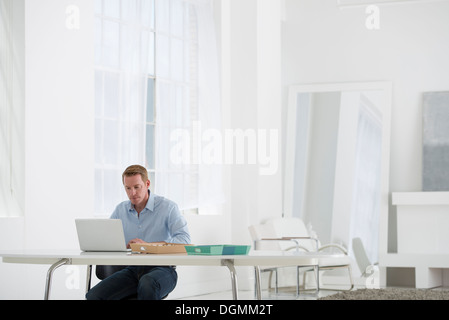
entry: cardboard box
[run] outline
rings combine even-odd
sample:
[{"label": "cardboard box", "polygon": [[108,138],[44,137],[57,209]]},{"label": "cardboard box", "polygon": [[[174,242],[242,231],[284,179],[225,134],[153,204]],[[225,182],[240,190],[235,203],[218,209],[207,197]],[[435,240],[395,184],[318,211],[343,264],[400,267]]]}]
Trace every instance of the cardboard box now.
[{"label": "cardboard box", "polygon": [[135,243],[131,245],[132,252],[150,254],[166,254],[183,253],[187,253],[185,248],[186,244],[178,244],[162,242],[157,242],[155,243]]}]

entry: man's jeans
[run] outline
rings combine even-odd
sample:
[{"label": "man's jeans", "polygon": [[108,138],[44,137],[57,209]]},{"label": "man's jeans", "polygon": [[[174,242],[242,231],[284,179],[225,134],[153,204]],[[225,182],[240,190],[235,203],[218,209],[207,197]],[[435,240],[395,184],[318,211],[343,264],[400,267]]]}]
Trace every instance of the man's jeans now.
[{"label": "man's jeans", "polygon": [[121,300],[137,297],[138,300],[161,300],[175,289],[177,282],[177,273],[173,267],[143,266],[131,266],[115,273],[109,277],[103,280],[89,291],[86,295],[86,300]]}]

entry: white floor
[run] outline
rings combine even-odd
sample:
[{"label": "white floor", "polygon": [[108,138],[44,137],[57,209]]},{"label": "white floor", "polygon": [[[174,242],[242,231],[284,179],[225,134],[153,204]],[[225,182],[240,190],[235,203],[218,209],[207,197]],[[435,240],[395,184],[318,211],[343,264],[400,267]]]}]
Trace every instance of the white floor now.
[{"label": "white floor", "polygon": [[[320,290],[318,294],[311,292],[301,292],[298,298],[293,290],[287,290],[287,291],[280,292],[277,296],[274,292],[262,291],[262,299],[265,300],[316,300],[321,297],[336,294],[341,291],[333,290]],[[232,300],[232,291],[224,291],[220,292],[212,293],[201,295],[182,298],[176,300]],[[255,300],[254,291],[243,291],[241,289],[238,293],[238,300]],[[434,288],[434,290],[448,290],[449,292],[449,287],[442,287],[438,288]],[[353,290],[361,289],[366,287],[358,287],[356,286]]]},{"label": "white floor", "polygon": [[[313,291],[307,292],[301,292],[298,298],[293,290],[288,290],[280,292],[277,295],[273,292],[269,292],[264,290],[262,293],[262,299],[265,300],[315,300],[321,297],[338,293],[340,291],[328,290],[321,290],[318,294]],[[218,292],[195,296],[187,297],[177,300],[232,300],[232,291],[224,291],[222,292]],[[240,290],[238,293],[238,300],[255,300],[254,291],[244,291]]]}]

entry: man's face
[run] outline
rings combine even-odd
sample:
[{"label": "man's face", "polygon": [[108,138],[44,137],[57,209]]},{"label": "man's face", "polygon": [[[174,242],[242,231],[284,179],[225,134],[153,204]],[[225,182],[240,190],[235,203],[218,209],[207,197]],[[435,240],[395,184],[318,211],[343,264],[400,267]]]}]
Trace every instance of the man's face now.
[{"label": "man's face", "polygon": [[145,205],[148,199],[148,189],[150,185],[150,181],[143,182],[141,175],[137,174],[138,175],[128,176],[124,176],[124,185],[127,195],[131,202],[134,206]]}]

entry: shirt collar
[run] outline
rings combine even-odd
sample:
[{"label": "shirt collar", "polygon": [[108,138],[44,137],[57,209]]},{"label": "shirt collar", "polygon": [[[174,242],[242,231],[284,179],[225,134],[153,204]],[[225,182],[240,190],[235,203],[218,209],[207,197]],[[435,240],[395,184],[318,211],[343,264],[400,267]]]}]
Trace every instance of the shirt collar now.
[{"label": "shirt collar", "polygon": [[[154,194],[149,191],[151,190],[148,190],[149,196],[149,198],[145,207],[145,209],[147,209],[152,212],[154,211],[154,206],[155,198]],[[133,204],[129,200],[129,211],[134,211],[135,209]]]},{"label": "shirt collar", "polygon": [[150,190],[148,190],[149,196],[149,198],[147,202],[146,207],[147,209],[153,212],[154,210],[155,197],[153,193],[150,192]]}]

